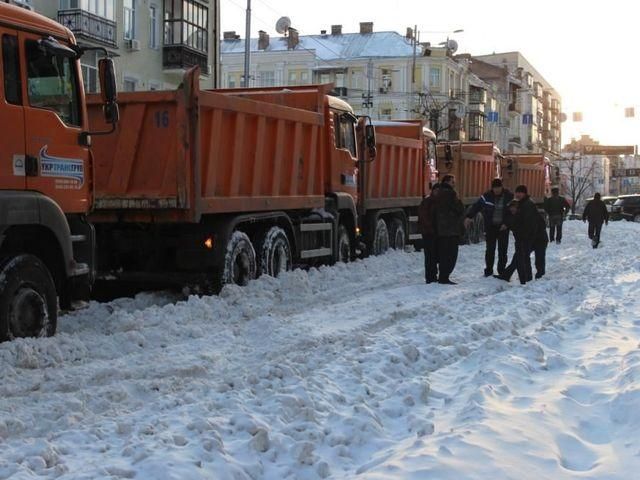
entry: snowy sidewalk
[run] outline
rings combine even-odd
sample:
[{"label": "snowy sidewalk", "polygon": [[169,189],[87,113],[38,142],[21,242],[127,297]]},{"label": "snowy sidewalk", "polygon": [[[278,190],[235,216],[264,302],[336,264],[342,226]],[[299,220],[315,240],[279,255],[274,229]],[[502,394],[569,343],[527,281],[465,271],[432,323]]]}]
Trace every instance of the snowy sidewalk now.
[{"label": "snowy sidewalk", "polygon": [[525,286],[482,277],[484,245],[462,247],[454,278],[460,286],[424,285],[421,254],[392,253],[350,265],[288,274],[279,279],[260,279],[244,289],[229,287],[218,297],[193,298],[181,303],[163,293],[91,305],[90,309],[60,318],[59,335],[50,339],[28,339],[0,345],[0,478],[120,478],[163,479],[328,478],[613,478],[626,479],[639,468],[640,385],[639,314],[640,261],[638,253],[639,224],[614,222],[603,232],[603,248],[591,250],[582,222],[567,222],[564,245],[549,245],[546,278]]}]

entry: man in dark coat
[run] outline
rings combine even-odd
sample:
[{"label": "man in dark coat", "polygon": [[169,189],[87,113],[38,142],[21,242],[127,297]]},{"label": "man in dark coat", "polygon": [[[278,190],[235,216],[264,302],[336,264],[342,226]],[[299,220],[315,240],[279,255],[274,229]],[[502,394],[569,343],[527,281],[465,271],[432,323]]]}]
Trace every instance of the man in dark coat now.
[{"label": "man in dark coat", "polygon": [[435,214],[437,238],[437,252],[439,263],[439,274],[438,283],[442,284],[455,285],[455,282],[450,280],[450,275],[454,270],[457,260],[460,237],[463,233],[464,207],[457,194],[454,189],[455,185],[455,179],[453,175],[445,175],[442,180],[438,194],[435,203]]},{"label": "man in dark coat", "polygon": [[516,202],[510,203],[510,208],[517,208],[517,212],[511,216],[510,227],[513,232],[515,240],[515,251],[513,260],[502,275],[495,276],[508,282],[515,269],[517,270],[520,283],[525,284],[533,278],[530,257],[532,251],[536,251],[536,277],[540,278],[545,272],[545,258],[547,238],[544,221],[528,194],[526,186],[520,184],[515,191]]},{"label": "man in dark coat", "polygon": [[437,281],[438,269],[437,244],[437,237],[435,213],[435,202],[440,187],[437,183],[432,186],[430,195],[423,199],[418,209],[418,223],[423,241],[425,272],[425,279],[427,284],[433,283]]},{"label": "man in dark coat", "polygon": [[552,190],[552,196],[544,199],[544,209],[549,218],[549,239],[552,243],[555,238],[556,244],[560,244],[562,239],[562,227],[565,214],[570,210],[570,205],[564,197],[559,195],[559,189],[555,186]]},{"label": "man in dark coat", "polygon": [[512,193],[508,190],[503,188],[503,184],[501,179],[497,178],[492,181],[491,189],[484,193],[474,204],[468,212],[465,221],[465,225],[467,228],[477,214],[482,212],[486,239],[485,264],[484,276],[487,277],[493,275],[493,270],[495,257],[496,243],[498,248],[498,259],[497,270],[499,275],[503,273],[507,263],[507,256],[509,237],[506,218],[508,214],[508,204],[514,197]]},{"label": "man in dark coat", "polygon": [[595,193],[593,200],[588,202],[583,213],[583,221],[588,223],[588,236],[592,241],[592,245],[594,249],[598,247],[600,240],[601,231],[603,223],[608,225],[609,213],[604,202],[601,199],[600,193]]}]

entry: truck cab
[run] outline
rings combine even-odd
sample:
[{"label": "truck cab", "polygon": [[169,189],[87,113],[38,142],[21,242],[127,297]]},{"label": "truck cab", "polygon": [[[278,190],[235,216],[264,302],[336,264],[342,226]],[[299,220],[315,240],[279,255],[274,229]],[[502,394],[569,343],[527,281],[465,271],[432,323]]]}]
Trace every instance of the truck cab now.
[{"label": "truck cab", "polygon": [[0,7],[0,123],[4,127],[3,140],[0,146],[0,276],[5,280],[0,285],[0,340],[21,336],[50,335],[55,332],[58,306],[69,309],[74,299],[87,297],[92,277],[92,229],[83,218],[92,206],[92,173],[90,160],[88,126],[79,58],[81,53],[71,32],[60,24],[27,10],[2,3]]}]

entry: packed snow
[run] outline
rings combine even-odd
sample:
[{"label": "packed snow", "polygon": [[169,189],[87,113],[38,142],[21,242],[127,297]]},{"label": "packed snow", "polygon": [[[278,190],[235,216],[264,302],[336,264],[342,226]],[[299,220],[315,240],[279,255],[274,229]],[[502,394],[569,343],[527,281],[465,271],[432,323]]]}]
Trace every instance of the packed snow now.
[{"label": "packed snow", "polygon": [[592,250],[583,222],[565,222],[564,244],[548,246],[546,277],[523,286],[483,277],[484,245],[463,246],[453,278],[459,286],[425,285],[422,254],[394,252],[346,265],[286,273],[277,279],[264,277],[243,288],[227,286],[219,296],[180,298],[174,294],[156,293],[99,304],[60,318],[58,333],[54,338],[17,340],[0,346],[0,478],[267,479],[365,478],[370,479],[490,479],[635,478],[640,470],[640,287],[639,224],[615,222],[604,229],[601,248]]}]

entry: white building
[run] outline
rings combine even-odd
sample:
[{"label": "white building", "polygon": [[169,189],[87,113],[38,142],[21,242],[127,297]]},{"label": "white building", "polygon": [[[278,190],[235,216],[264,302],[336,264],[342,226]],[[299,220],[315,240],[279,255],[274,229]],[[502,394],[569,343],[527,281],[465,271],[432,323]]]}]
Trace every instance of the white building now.
[{"label": "white building", "polygon": [[[203,88],[214,88],[217,84],[217,66],[219,59],[219,43],[217,39],[219,20],[219,0],[0,0],[10,3],[26,3],[36,11],[61,23],[74,33],[80,45],[105,48],[114,56],[119,83],[118,88],[125,91],[164,89],[173,89],[179,85],[186,69],[196,66],[201,68],[201,84]],[[96,92],[98,87],[97,62],[102,53],[93,51],[85,53],[81,60],[86,91]]]}]

